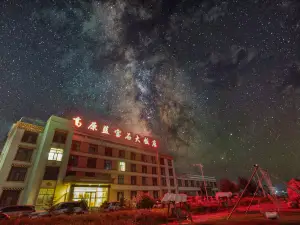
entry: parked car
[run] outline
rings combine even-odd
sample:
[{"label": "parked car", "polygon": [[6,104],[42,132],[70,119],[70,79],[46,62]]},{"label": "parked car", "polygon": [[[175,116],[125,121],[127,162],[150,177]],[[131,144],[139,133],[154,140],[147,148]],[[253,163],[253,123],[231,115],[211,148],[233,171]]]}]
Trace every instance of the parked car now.
[{"label": "parked car", "polygon": [[112,211],[116,211],[121,209],[120,202],[108,202],[106,208],[105,206],[104,211],[108,211],[106,212]]},{"label": "parked car", "polygon": [[9,220],[10,218],[7,214],[3,213],[0,213],[0,221],[5,220]]},{"label": "parked car", "polygon": [[1,208],[0,209],[0,213],[6,214],[7,216],[12,217],[26,217],[30,215],[31,213],[35,212],[35,207],[30,205],[18,205],[14,206],[9,206]]},{"label": "parked car", "polygon": [[30,216],[30,218],[46,217],[59,215],[64,214],[83,214],[88,213],[88,207],[85,201],[76,201],[72,202],[65,202],[59,203],[51,207],[49,210],[40,212],[32,213]]}]

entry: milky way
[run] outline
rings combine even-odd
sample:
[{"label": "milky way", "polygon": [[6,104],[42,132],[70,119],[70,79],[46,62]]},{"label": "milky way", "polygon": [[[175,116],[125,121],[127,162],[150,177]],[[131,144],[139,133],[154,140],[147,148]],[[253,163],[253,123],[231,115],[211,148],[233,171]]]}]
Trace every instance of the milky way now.
[{"label": "milky way", "polygon": [[247,175],[253,163],[257,163],[286,179],[299,175],[299,102],[300,73],[299,58],[300,4],[295,0],[255,0],[244,3],[240,1],[211,1],[178,0],[166,1],[111,0],[107,1],[13,1],[6,1],[1,5],[0,60],[0,106],[1,137],[4,138],[11,124],[23,116],[46,120],[50,115],[69,116],[70,112],[93,117],[109,116],[135,132],[163,137],[161,141],[165,146],[164,152],[171,154],[175,157],[177,167],[180,172],[198,172],[191,164],[202,163],[208,175],[233,178],[239,175]]}]

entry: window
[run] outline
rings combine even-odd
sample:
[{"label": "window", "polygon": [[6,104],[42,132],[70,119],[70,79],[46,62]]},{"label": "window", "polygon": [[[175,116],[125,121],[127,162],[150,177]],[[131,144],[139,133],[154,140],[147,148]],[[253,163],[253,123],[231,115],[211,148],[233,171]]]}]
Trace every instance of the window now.
[{"label": "window", "polygon": [[11,167],[11,169],[7,180],[10,181],[24,181],[26,176],[27,170],[27,168],[21,167],[13,167],[15,166]]},{"label": "window", "polygon": [[105,156],[109,156],[112,157],[112,148],[106,147],[105,150]]},{"label": "window", "polygon": [[81,143],[82,142],[78,141],[73,140],[72,143],[71,149],[75,151],[80,151],[80,147]]},{"label": "window", "polygon": [[27,131],[25,131],[22,138],[21,142],[29,143],[34,144],[36,144],[38,136],[38,133]]},{"label": "window", "polygon": [[57,161],[62,161],[63,153],[63,149],[51,148],[48,155],[48,160]]},{"label": "window", "polygon": [[59,172],[59,167],[55,167],[47,166],[45,170],[45,171],[44,175],[43,180],[57,180]]},{"label": "window", "polygon": [[196,186],[199,187],[200,187],[200,181],[196,181]]},{"label": "window", "polygon": [[131,199],[135,198],[137,195],[137,191],[131,191]]},{"label": "window", "polygon": [[131,155],[131,160],[136,160],[136,154],[132,152]]},{"label": "window", "polygon": [[158,185],[157,182],[157,178],[152,178],[152,182],[153,186],[157,186]]},{"label": "window", "polygon": [[164,165],[164,158],[160,158],[160,164],[163,165]]},{"label": "window", "polygon": [[31,157],[33,153],[33,149],[31,149],[19,147],[19,148],[15,157],[15,160],[20,161],[24,161],[29,162],[31,161]]},{"label": "window", "polygon": [[142,173],[147,173],[147,166],[142,166]]},{"label": "window", "polygon": [[184,183],[185,183],[185,187],[189,187],[189,185],[188,180],[185,180]]},{"label": "window", "polygon": [[157,172],[156,167],[152,167],[152,174],[157,174]]},{"label": "window", "polygon": [[68,165],[70,166],[74,166],[75,168],[78,164],[78,161],[79,157],[74,155],[70,155]]},{"label": "window", "polygon": [[19,204],[18,203],[18,201],[21,191],[22,190],[3,190],[1,195],[0,202],[0,206],[15,205]]},{"label": "window", "polygon": [[172,162],[169,158],[168,161],[168,166],[172,166]]},{"label": "window", "polygon": [[169,176],[173,176],[173,169],[169,169]]},{"label": "window", "polygon": [[89,144],[89,147],[88,152],[92,154],[96,154],[98,151],[98,146],[97,145]]},{"label": "window", "polygon": [[151,156],[151,162],[155,164],[156,162],[156,157],[155,156]]},{"label": "window", "polygon": [[40,205],[42,207],[47,205],[51,205],[53,202],[54,189],[49,189],[41,188],[38,195],[36,203],[36,205]]},{"label": "window", "polygon": [[153,191],[153,198],[155,199],[159,199],[159,192],[157,191]]},{"label": "window", "polygon": [[126,166],[125,162],[119,162],[119,171],[125,172],[126,170]]},{"label": "window", "polygon": [[190,183],[191,183],[191,187],[194,187],[195,185],[194,180],[191,180]]},{"label": "window", "polygon": [[123,150],[119,150],[119,158],[125,158],[125,151]]},{"label": "window", "polygon": [[96,158],[88,158],[87,163],[87,168],[96,168],[97,160]]},{"label": "window", "polygon": [[107,170],[111,170],[112,168],[112,161],[110,160],[104,160],[104,168]]},{"label": "window", "polygon": [[123,197],[124,199],[124,192],[117,192],[117,201],[120,201]]},{"label": "window", "polygon": [[166,180],[166,178],[161,178],[161,183],[164,187],[165,186],[167,185]]},{"label": "window", "polygon": [[177,182],[178,182],[178,186],[181,187],[182,187],[182,180],[178,179]]},{"label": "window", "polygon": [[67,133],[66,131],[62,131],[56,130],[53,137],[53,141],[52,142],[56,143],[65,144],[67,137]]},{"label": "window", "polygon": [[85,176],[88,177],[95,177],[97,175],[93,172],[85,172]]},{"label": "window", "polygon": [[141,157],[141,161],[146,162],[147,162],[146,155],[142,154]]},{"label": "window", "polygon": [[136,185],[137,184],[136,181],[136,176],[131,176],[131,183],[132,185]]},{"label": "window", "polygon": [[170,179],[170,185],[173,186],[174,186],[174,179]]},{"label": "window", "polygon": [[142,185],[147,185],[147,178],[146,177],[142,177]]},{"label": "window", "polygon": [[163,168],[161,168],[161,175],[165,176],[165,169]]},{"label": "window", "polygon": [[124,184],[124,175],[118,175],[118,184]]},{"label": "window", "polygon": [[131,172],[136,172],[136,164],[131,164]]}]

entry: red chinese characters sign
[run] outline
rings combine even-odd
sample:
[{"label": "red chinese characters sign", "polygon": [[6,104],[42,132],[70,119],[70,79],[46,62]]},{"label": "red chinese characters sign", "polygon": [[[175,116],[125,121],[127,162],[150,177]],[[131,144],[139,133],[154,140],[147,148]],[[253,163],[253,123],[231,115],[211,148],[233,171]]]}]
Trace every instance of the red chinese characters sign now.
[{"label": "red chinese characters sign", "polygon": [[100,125],[95,121],[89,122],[89,124],[85,125],[84,126],[81,117],[76,117],[74,118],[73,119],[74,125],[79,128],[86,126],[87,129],[91,131],[97,132],[97,131],[102,133],[104,135],[108,135],[113,136],[116,138],[124,139],[124,140],[145,145],[153,148],[157,148],[158,144],[157,140],[147,137],[143,137],[137,134],[134,135],[133,133],[129,132],[124,132],[120,129],[116,128],[117,129],[112,128],[107,125]]}]

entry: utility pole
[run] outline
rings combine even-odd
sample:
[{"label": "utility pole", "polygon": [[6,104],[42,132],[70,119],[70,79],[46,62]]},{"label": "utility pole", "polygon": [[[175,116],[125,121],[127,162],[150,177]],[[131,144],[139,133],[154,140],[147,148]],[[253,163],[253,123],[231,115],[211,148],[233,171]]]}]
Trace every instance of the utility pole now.
[{"label": "utility pole", "polygon": [[204,185],[206,196],[207,201],[208,199],[208,195],[206,186],[206,182],[204,178],[203,167],[203,165],[201,164],[195,164],[192,166],[196,166],[200,168],[202,176],[202,179],[204,183]]}]

